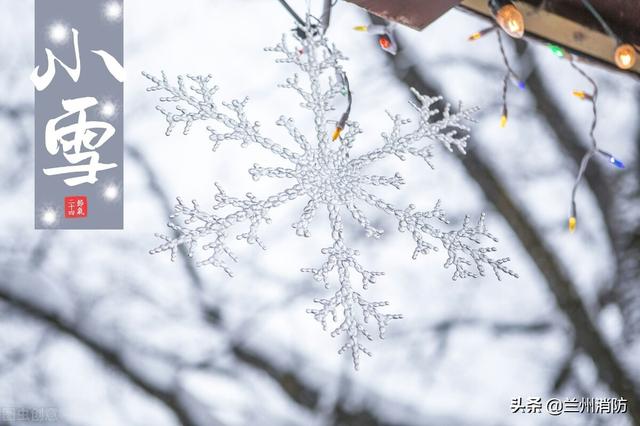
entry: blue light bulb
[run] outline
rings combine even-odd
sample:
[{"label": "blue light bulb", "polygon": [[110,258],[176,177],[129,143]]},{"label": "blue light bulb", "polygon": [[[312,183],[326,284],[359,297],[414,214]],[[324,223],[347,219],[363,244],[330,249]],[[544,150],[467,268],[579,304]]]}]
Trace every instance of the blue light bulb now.
[{"label": "blue light bulb", "polygon": [[611,155],[609,161],[616,167],[621,169],[625,168],[624,164],[619,160],[612,156]]}]

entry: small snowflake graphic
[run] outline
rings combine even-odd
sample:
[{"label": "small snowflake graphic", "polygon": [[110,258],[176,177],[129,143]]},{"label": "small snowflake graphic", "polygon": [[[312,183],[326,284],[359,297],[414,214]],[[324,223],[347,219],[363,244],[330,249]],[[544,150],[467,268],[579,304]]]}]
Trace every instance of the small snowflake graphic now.
[{"label": "small snowflake graphic", "polygon": [[[447,103],[441,110],[436,106],[443,98],[425,96],[413,90],[419,102],[412,105],[418,116],[417,126],[410,126],[411,120],[390,114],[392,130],[382,134],[382,145],[360,156],[350,157],[349,153],[360,130],[357,121],[338,123],[346,129],[338,141],[333,141],[327,126],[337,123],[326,116],[334,109],[334,100],[348,89],[340,61],[346,59],[307,18],[307,25],[292,36],[300,46],[291,48],[285,34],[279,44],[266,50],[281,54],[276,62],[296,65],[307,77],[310,86],[302,87],[297,73],[280,86],[295,90],[302,98],[302,107],[309,110],[314,119],[314,135],[308,139],[290,118],[281,116],[277,121],[298,145],[298,149],[292,150],[262,135],[258,123],[247,118],[245,109],[248,99],[217,103],[214,96],[218,88],[210,84],[211,76],[178,77],[176,86],[171,84],[163,72],[160,78],[142,73],[155,84],[146,90],[168,92],[159,101],[176,105],[172,111],[157,106],[168,122],[167,135],[180,123],[186,135],[195,121],[208,121],[226,129],[222,131],[207,126],[214,151],[226,140],[237,140],[244,147],[255,143],[290,163],[288,168],[254,166],[248,171],[255,180],[266,177],[288,180],[293,185],[262,200],[249,193],[243,199],[231,196],[217,183],[216,203],[211,211],[202,210],[195,200],[190,205],[179,198],[172,219],[183,218],[168,223],[175,235],[157,235],[164,242],[150,252],[154,254],[170,250],[173,261],[180,246],[184,246],[191,257],[199,246],[208,255],[196,265],[213,265],[232,275],[227,259],[238,261],[227,242],[231,228],[241,223],[249,226],[235,238],[266,248],[258,233],[260,226],[270,222],[269,213],[274,209],[300,197],[308,200],[299,219],[292,226],[298,236],[310,237],[309,224],[319,210],[327,210],[333,244],[321,250],[326,259],[318,268],[302,268],[328,289],[336,290],[331,297],[313,300],[319,306],[308,310],[326,331],[328,318],[336,324],[330,336],[346,336],[339,353],[351,351],[354,367],[358,370],[360,353],[370,354],[362,339],[373,340],[366,324],[373,318],[381,339],[391,319],[402,319],[401,315],[380,312],[389,302],[369,302],[357,289],[355,275],[364,291],[384,273],[365,269],[357,259],[359,252],[349,246],[343,235],[343,216],[349,215],[362,226],[368,237],[381,238],[383,230],[374,228],[359,206],[364,204],[378,209],[396,219],[399,232],[409,232],[416,244],[413,257],[443,248],[448,256],[444,266],[454,268],[453,279],[482,276],[488,264],[499,280],[501,272],[516,277],[516,273],[505,265],[509,258],[493,258],[494,246],[484,246],[482,240],[498,241],[485,227],[483,214],[475,225],[467,216],[458,230],[441,230],[437,224],[449,224],[438,200],[432,210],[418,211],[413,204],[400,209],[370,192],[377,186],[390,186],[400,189],[405,180],[397,173],[392,177],[366,174],[367,166],[395,155],[403,161],[408,155],[420,158],[432,168],[433,149],[428,140],[439,142],[451,152],[454,148],[464,154],[469,130],[465,123],[478,108],[463,109],[453,113]],[[231,213],[219,213],[223,208],[231,209]],[[330,278],[337,275],[337,283]]]}]

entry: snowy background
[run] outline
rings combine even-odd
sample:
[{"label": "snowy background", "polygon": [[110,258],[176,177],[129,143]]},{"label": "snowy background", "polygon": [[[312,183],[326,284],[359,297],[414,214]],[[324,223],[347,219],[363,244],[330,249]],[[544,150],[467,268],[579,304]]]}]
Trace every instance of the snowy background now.
[{"label": "snowy background", "polygon": [[[393,59],[379,49],[371,37],[351,29],[370,22],[363,10],[343,1],[334,6],[328,37],[351,59],[345,64],[354,98],[351,117],[366,131],[354,142],[357,153],[381,144],[380,133],[392,127],[385,110],[411,116],[409,87],[397,78],[416,73],[451,102],[482,107],[470,141],[470,160],[437,148],[434,172],[417,160],[389,160],[382,169],[401,172],[407,183],[403,190],[381,192],[392,203],[429,208],[440,198],[453,224],[486,211],[491,232],[500,238],[499,253],[510,256],[520,278],[451,280],[452,270],[443,268],[444,254],[433,253],[412,262],[413,242],[408,235],[394,232],[395,223],[380,213],[369,212],[374,222],[388,231],[382,240],[370,241],[347,219],[347,231],[364,265],[387,274],[366,292],[371,300],[390,300],[389,313],[402,313],[405,319],[391,323],[385,340],[370,343],[374,358],[363,357],[359,372],[353,371],[350,356],[337,356],[340,340],[331,338],[305,310],[328,292],[298,268],[318,265],[330,237],[323,214],[314,221],[311,239],[297,237],[291,227],[304,206],[302,200],[275,211],[262,236],[269,250],[237,243],[233,280],[215,268],[196,269],[181,256],[172,264],[167,253],[150,256],[147,251],[159,244],[153,233],[166,231],[166,223],[176,195],[211,206],[217,180],[232,194],[269,195],[283,186],[267,177],[255,183],[246,171],[255,163],[273,164],[263,151],[230,143],[213,153],[202,124],[185,137],[178,131],[166,138],[164,119],[154,108],[158,94],[145,92],[150,83],[139,73],[212,74],[222,100],[250,96],[249,119],[261,121],[263,133],[285,145],[293,142],[274,122],[281,114],[297,116],[300,127],[311,127],[292,92],[275,87],[293,72],[291,66],[275,64],[273,53],[263,51],[292,27],[292,19],[275,0],[239,0],[127,1],[125,7],[125,153],[125,231],[34,231],[33,226],[33,89],[28,78],[33,65],[33,1],[0,0],[0,73],[0,189],[2,197],[0,240],[0,407],[58,407],[59,424],[72,425],[347,425],[631,425],[628,416],[511,414],[512,398],[616,397],[622,385],[636,388],[621,396],[633,401],[640,393],[640,299],[638,265],[640,238],[640,174],[638,167],[640,89],[637,78],[585,65],[600,86],[598,138],[604,149],[617,155],[628,166],[622,173],[597,157],[591,166],[595,171],[578,191],[578,230],[570,235],[566,226],[577,153],[587,144],[591,107],[570,95],[573,89],[588,89],[587,83],[565,62],[537,43],[506,45],[513,64],[527,82],[528,90],[509,89],[509,125],[499,128],[503,68],[495,34],[470,44],[466,38],[487,23],[455,9],[421,32],[399,28],[403,51]],[[311,0],[311,10],[319,14],[322,1]],[[515,227],[514,211],[527,221]],[[291,1],[303,13],[308,2]],[[489,174],[500,186],[487,184]],[[531,245],[532,234],[543,244]]]}]

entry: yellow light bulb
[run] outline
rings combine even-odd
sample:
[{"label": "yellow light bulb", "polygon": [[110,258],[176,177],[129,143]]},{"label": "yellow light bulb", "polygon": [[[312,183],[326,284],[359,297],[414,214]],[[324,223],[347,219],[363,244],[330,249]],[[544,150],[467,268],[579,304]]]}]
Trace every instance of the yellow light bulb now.
[{"label": "yellow light bulb", "polygon": [[578,91],[574,90],[573,93],[574,96],[584,100],[586,96],[586,94],[582,91]]},{"label": "yellow light bulb", "polygon": [[482,37],[482,34],[479,32],[475,32],[477,33],[474,33],[468,37],[468,41],[474,41]]},{"label": "yellow light bulb", "polygon": [[575,217],[573,216],[572,215],[569,219],[569,230],[572,234],[575,231],[576,225],[577,222]]},{"label": "yellow light bulb", "polygon": [[496,11],[496,21],[505,32],[514,38],[522,38],[524,34],[525,28],[523,15],[521,13],[513,4],[507,4]]},{"label": "yellow light bulb", "polygon": [[335,141],[340,136],[342,129],[343,128],[337,127],[336,128],[332,136],[332,141]]},{"label": "yellow light bulb", "polygon": [[353,27],[354,30],[362,32],[366,32],[368,31],[368,27],[365,25],[360,25]]},{"label": "yellow light bulb", "polygon": [[615,62],[618,67],[622,69],[631,69],[635,65],[636,61],[636,53],[634,48],[629,44],[620,44],[616,49],[614,55]]},{"label": "yellow light bulb", "polygon": [[503,128],[506,126],[507,122],[507,116],[502,114],[500,122],[500,127]]}]

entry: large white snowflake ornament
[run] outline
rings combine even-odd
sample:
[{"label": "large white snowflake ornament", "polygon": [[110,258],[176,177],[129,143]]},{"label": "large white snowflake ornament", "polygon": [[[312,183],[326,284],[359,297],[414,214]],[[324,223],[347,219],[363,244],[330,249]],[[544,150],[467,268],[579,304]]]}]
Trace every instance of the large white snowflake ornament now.
[{"label": "large white snowflake ornament", "polygon": [[[346,335],[345,342],[338,352],[351,351],[354,367],[358,369],[360,352],[371,355],[362,343],[362,338],[374,339],[366,327],[369,320],[374,319],[381,339],[390,320],[402,318],[399,314],[381,313],[388,302],[370,302],[358,291],[353,275],[358,276],[365,291],[383,272],[368,271],[357,261],[358,251],[349,247],[343,236],[343,215],[348,214],[364,228],[367,236],[379,238],[384,232],[374,227],[357,205],[366,204],[372,206],[395,218],[400,232],[408,231],[416,243],[413,258],[442,246],[448,257],[444,265],[455,269],[453,279],[484,275],[487,264],[500,280],[500,273],[518,276],[505,265],[509,258],[491,258],[496,248],[482,245],[481,238],[497,241],[486,229],[483,214],[476,225],[466,218],[459,229],[446,231],[438,228],[437,223],[449,224],[438,201],[432,210],[419,211],[412,205],[400,209],[371,193],[374,186],[392,186],[399,189],[405,182],[399,174],[389,177],[366,174],[367,166],[394,155],[403,160],[409,155],[421,158],[431,166],[432,148],[425,140],[438,141],[450,151],[455,148],[464,154],[469,130],[464,123],[478,109],[472,108],[452,113],[448,104],[441,110],[436,105],[442,98],[424,96],[413,90],[419,102],[412,105],[419,117],[416,127],[408,131],[410,120],[389,113],[393,125],[390,133],[382,133],[383,144],[361,156],[350,158],[349,153],[356,137],[361,131],[356,122],[346,120],[346,130],[339,141],[331,141],[330,129],[337,124],[327,116],[333,109],[334,100],[349,88],[339,61],[345,58],[308,20],[307,25],[292,36],[301,44],[298,48],[289,48],[286,35],[275,48],[265,49],[282,55],[276,62],[294,64],[308,77],[309,87],[303,88],[296,73],[281,86],[295,90],[302,98],[302,107],[308,109],[314,117],[314,135],[308,139],[295,125],[293,119],[281,116],[277,121],[297,143],[299,149],[293,150],[261,135],[258,123],[247,119],[245,108],[248,99],[217,103],[213,96],[219,88],[210,85],[211,76],[188,76],[190,88],[180,76],[176,86],[170,84],[163,72],[161,78],[142,73],[155,84],[146,90],[167,92],[168,96],[160,98],[161,102],[177,104],[172,112],[157,106],[168,122],[167,135],[180,123],[186,134],[195,121],[210,121],[227,130],[222,132],[213,127],[208,127],[214,151],[226,140],[238,140],[243,147],[254,143],[290,162],[289,168],[254,166],[248,171],[256,181],[263,176],[291,180],[293,185],[262,200],[249,193],[244,199],[230,196],[217,184],[216,204],[211,212],[202,210],[196,201],[186,205],[179,197],[172,218],[183,217],[182,224],[175,220],[167,225],[174,231],[171,236],[156,234],[164,242],[150,253],[170,251],[173,260],[182,245],[191,257],[198,246],[209,255],[196,265],[213,265],[232,275],[226,259],[237,261],[227,242],[231,227],[246,223],[249,229],[236,235],[236,239],[265,247],[257,232],[263,223],[270,223],[269,211],[300,197],[308,200],[298,221],[291,225],[299,236],[310,237],[309,226],[318,209],[326,209],[330,220],[332,245],[321,251],[327,257],[321,267],[301,269],[336,292],[329,298],[313,300],[320,306],[307,310],[327,329],[327,318],[338,324],[330,336]],[[337,273],[337,283],[330,280],[331,273]]]}]

